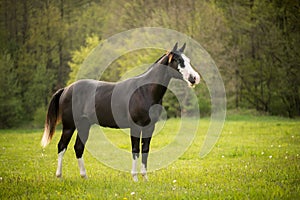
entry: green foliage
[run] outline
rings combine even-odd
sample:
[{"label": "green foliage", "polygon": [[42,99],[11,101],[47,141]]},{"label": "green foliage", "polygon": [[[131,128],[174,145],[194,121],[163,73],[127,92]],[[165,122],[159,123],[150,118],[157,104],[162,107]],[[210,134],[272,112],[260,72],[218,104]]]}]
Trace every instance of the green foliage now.
[{"label": "green foliage", "polygon": [[8,54],[3,54],[5,55],[0,55],[0,86],[1,84],[0,91],[0,128],[6,128],[14,126],[19,126],[19,123],[22,118],[22,107],[22,103],[18,95],[20,88],[17,84],[16,81],[16,75],[14,72],[13,61],[10,55]]},{"label": "green foliage", "polygon": [[83,62],[97,45],[100,43],[99,37],[95,35],[93,35],[86,38],[86,42],[85,46],[80,47],[80,49],[75,51],[71,52],[71,60],[68,64],[70,67],[71,73],[70,71],[69,78],[67,85],[68,85],[76,81],[77,75],[80,68]]},{"label": "green foliage", "polygon": [[[159,57],[163,55],[164,51],[157,49],[142,49],[140,50],[132,51],[122,55],[110,65],[108,67],[104,72],[101,77],[101,80],[110,81],[115,81],[124,80],[131,77],[139,75],[145,72]],[[125,45],[129,44],[130,41],[124,41]]]},{"label": "green foliage", "polygon": [[163,102],[163,105],[167,113],[167,117],[169,118],[173,118],[180,117],[181,115],[181,108],[179,104],[179,102],[175,95],[169,90],[168,90],[165,95]]},{"label": "green foliage", "polygon": [[[37,108],[47,106],[49,98],[58,89],[64,87],[76,79],[77,70],[86,56],[95,46],[100,41],[122,31],[138,27],[149,26],[171,28],[186,34],[196,40],[209,52],[219,68],[226,87],[227,100],[229,109],[254,109],[272,114],[292,117],[300,115],[300,71],[299,62],[300,42],[298,21],[300,12],[298,2],[289,0],[277,1],[258,0],[246,1],[241,0],[203,1],[188,0],[183,3],[179,1],[168,1],[160,0],[154,1],[136,0],[132,1],[86,0],[40,1],[34,0],[14,1],[2,0],[0,4],[0,45],[1,61],[9,54],[9,79],[14,81],[15,89],[10,100],[1,100],[2,108],[8,109],[5,115],[6,120],[1,122],[6,128],[15,125],[14,121],[21,118],[26,121],[32,120]],[[138,66],[151,63],[164,52],[152,50],[139,50],[122,56],[117,60],[106,70],[101,79],[109,81],[117,81],[130,70]],[[200,89],[199,98],[199,108],[209,115],[210,95],[201,95],[204,90]],[[165,102],[168,106],[177,102],[171,96],[166,98]],[[177,117],[180,113],[176,107],[169,115]],[[3,83],[0,90],[5,91],[7,87]],[[123,41],[126,46],[131,41]],[[137,58],[134,62],[130,56]],[[196,104],[190,101],[189,105]]]},{"label": "green foliage", "polygon": [[45,107],[41,107],[37,108],[34,114],[32,124],[32,128],[44,128],[45,123],[45,119],[47,108]]},{"label": "green foliage", "polygon": [[[0,182],[0,196],[4,199],[16,198],[27,199],[74,199],[158,199],[299,199],[300,189],[298,182],[300,177],[299,153],[300,131],[299,120],[282,119],[271,117],[247,116],[243,115],[230,119],[225,124],[222,134],[213,150],[204,158],[199,158],[199,152],[208,127],[210,122],[208,119],[201,119],[197,135],[187,152],[176,161],[166,168],[149,173],[149,182],[133,182],[129,172],[121,172],[110,168],[102,164],[86,150],[84,156],[86,169],[89,177],[86,181],[80,177],[79,171],[73,149],[69,148],[64,157],[63,168],[63,178],[59,180],[54,176],[57,165],[57,143],[60,138],[60,134],[55,134],[53,140],[46,149],[38,148],[43,130],[0,130],[1,161]],[[179,119],[168,120],[162,131],[153,137],[149,157],[151,152],[161,149],[174,139],[179,123]],[[109,140],[118,147],[126,151],[130,150],[130,138],[120,130],[104,128],[103,130]],[[76,137],[72,137],[69,147],[74,145]],[[23,154],[26,149],[26,156],[19,156]],[[196,123],[191,119],[189,123]]]},{"label": "green foliage", "polygon": [[300,114],[299,99],[300,101],[299,85],[300,77],[299,58],[298,54],[300,45],[299,38],[299,28],[297,20],[299,17],[299,4],[293,1],[250,1],[246,3],[243,1],[220,1],[216,3],[224,10],[229,22],[233,34],[230,42],[230,46],[234,51],[229,55],[231,58],[231,70],[227,71],[233,75],[228,76],[234,80],[227,82],[227,90],[234,101],[236,107],[245,106],[273,114],[277,114],[291,117]]}]

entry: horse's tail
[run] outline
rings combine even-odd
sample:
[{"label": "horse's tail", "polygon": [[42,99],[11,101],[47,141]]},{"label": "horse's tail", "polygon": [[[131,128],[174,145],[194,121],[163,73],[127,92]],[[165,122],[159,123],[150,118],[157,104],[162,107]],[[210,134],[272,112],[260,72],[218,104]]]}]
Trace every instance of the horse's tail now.
[{"label": "horse's tail", "polygon": [[60,97],[64,90],[64,88],[60,89],[53,95],[49,104],[48,111],[46,116],[46,120],[45,124],[44,133],[41,141],[41,145],[44,147],[46,147],[50,142],[54,134],[56,125],[60,120],[59,105],[59,101]]}]

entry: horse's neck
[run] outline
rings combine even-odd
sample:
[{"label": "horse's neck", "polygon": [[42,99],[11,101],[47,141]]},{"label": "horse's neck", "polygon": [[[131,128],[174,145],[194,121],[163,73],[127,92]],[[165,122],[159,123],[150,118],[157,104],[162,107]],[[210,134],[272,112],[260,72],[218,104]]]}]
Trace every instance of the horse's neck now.
[{"label": "horse's neck", "polygon": [[145,84],[145,89],[146,89],[148,93],[155,102],[154,103],[160,103],[167,89],[167,87],[171,79],[171,78],[168,73],[167,66],[165,66],[165,60],[164,58],[161,62],[156,64],[147,74],[145,78],[148,83],[151,83],[146,85]]}]

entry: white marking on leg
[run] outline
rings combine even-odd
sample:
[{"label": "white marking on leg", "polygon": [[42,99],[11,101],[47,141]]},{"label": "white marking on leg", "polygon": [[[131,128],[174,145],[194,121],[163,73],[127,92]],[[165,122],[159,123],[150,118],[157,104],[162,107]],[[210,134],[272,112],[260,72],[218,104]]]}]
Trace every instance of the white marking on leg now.
[{"label": "white marking on leg", "polygon": [[131,174],[135,183],[136,182],[138,181],[138,175],[137,177],[138,173],[137,169],[138,157],[138,153],[133,153],[132,167]]},{"label": "white marking on leg", "polygon": [[62,175],[62,165],[63,157],[65,153],[66,149],[63,149],[58,155],[58,164],[57,166],[56,177],[60,178]]},{"label": "white marking on leg", "polygon": [[147,168],[145,164],[143,163],[142,162],[141,169],[141,173],[145,181],[148,181],[147,170]]},{"label": "white marking on leg", "polygon": [[142,153],[142,162],[141,169],[141,173],[143,177],[144,181],[148,181],[147,170],[147,165],[148,153]]},{"label": "white marking on leg", "polygon": [[78,164],[80,172],[81,177],[83,178],[87,178],[86,171],[84,165],[84,163],[83,158],[79,158],[78,160]]}]

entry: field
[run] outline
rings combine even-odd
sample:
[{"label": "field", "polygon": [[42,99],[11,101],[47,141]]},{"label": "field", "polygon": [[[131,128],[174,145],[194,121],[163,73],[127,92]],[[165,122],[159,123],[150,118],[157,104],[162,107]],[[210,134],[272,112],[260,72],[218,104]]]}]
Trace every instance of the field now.
[{"label": "field", "polygon": [[[209,119],[201,119],[198,132],[190,148],[176,161],[166,168],[149,173],[149,182],[144,182],[140,176],[140,181],[136,183],[131,180],[130,173],[112,169],[97,161],[87,150],[84,155],[85,164],[89,178],[85,179],[80,178],[77,163],[73,149],[75,138],[74,136],[65,155],[63,169],[63,178],[58,180],[55,176],[57,153],[56,146],[60,136],[60,131],[56,132],[53,140],[45,150],[40,147],[40,141],[43,130],[0,130],[0,199],[300,199],[300,121],[274,117],[258,116],[232,116],[227,119],[220,137],[213,150],[204,158],[199,157],[200,149],[209,124]],[[178,120],[172,119],[167,121],[165,128],[153,138],[151,150],[155,151],[166,145],[173,138],[172,129],[177,126]],[[114,130],[106,129],[106,136],[120,148],[126,150],[130,149],[130,141],[127,135]]]}]

